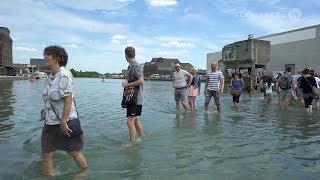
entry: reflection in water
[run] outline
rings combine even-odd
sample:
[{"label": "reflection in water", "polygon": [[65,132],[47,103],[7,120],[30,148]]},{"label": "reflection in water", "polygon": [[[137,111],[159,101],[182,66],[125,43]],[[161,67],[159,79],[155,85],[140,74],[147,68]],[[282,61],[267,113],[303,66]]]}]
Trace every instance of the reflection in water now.
[{"label": "reflection in water", "polygon": [[198,124],[198,116],[197,112],[192,111],[181,114],[177,113],[175,117],[175,127],[183,129],[183,128],[190,129],[196,129]]},{"label": "reflection in water", "polygon": [[139,144],[136,146],[135,146],[125,149],[125,158],[124,167],[122,167],[130,172],[126,173],[125,172],[125,177],[131,177],[132,179],[136,179],[142,176],[143,174],[143,170],[142,172],[141,167],[142,157],[139,151],[140,149],[138,148],[140,148]]},{"label": "reflection in water", "polygon": [[204,123],[203,130],[202,130],[205,134],[212,135],[217,135],[222,133],[223,132],[223,128],[221,122],[221,115],[219,114],[213,114],[211,115],[205,115],[204,118]]},{"label": "reflection in water", "polygon": [[[13,92],[12,94],[13,81],[6,81],[0,80],[0,88],[1,86],[0,93],[0,135],[6,134],[5,133],[6,131],[10,130],[14,127],[14,123],[13,125],[12,120],[10,123],[6,122],[9,118],[9,116],[13,115],[13,111],[12,103],[16,102],[14,100]],[[7,141],[7,139],[3,139],[3,136],[1,136],[0,139],[0,144],[1,144]]]}]

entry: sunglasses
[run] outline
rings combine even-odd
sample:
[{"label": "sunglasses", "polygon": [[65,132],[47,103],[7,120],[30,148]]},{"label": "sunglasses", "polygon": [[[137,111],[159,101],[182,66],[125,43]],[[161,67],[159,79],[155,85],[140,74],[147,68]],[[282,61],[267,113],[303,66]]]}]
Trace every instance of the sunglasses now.
[{"label": "sunglasses", "polygon": [[179,69],[181,67],[176,67],[174,68]]}]

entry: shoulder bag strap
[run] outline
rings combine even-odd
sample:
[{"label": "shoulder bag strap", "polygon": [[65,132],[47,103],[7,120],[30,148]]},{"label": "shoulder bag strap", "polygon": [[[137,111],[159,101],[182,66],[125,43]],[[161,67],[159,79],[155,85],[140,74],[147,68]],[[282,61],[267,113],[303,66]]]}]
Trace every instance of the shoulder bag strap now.
[{"label": "shoulder bag strap", "polygon": [[[49,101],[49,102],[53,111],[59,120],[60,122],[61,120],[55,109],[50,100]],[[77,112],[77,116],[79,119],[79,116],[76,103],[74,97],[73,99],[73,103],[74,101],[76,112]],[[70,121],[70,116],[69,119]]]},{"label": "shoulder bag strap", "polygon": [[306,77],[304,77],[308,83],[311,87],[312,88],[313,87],[309,81]]}]

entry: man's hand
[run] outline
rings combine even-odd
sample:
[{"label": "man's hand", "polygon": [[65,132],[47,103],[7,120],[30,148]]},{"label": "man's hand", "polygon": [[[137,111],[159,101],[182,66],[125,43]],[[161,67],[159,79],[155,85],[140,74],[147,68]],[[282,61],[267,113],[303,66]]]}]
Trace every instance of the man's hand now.
[{"label": "man's hand", "polygon": [[207,91],[205,88],[204,93],[205,96],[207,92]]},{"label": "man's hand", "polygon": [[172,84],[172,87],[175,88],[175,85]]},{"label": "man's hand", "polygon": [[123,81],[125,82],[122,82],[122,86],[124,87],[128,87],[128,83],[129,84],[127,81]]},{"label": "man's hand", "polygon": [[61,122],[60,125],[61,133],[69,137],[70,137],[69,131],[71,134],[72,132],[71,128],[70,130],[66,122],[64,123],[65,122]]}]

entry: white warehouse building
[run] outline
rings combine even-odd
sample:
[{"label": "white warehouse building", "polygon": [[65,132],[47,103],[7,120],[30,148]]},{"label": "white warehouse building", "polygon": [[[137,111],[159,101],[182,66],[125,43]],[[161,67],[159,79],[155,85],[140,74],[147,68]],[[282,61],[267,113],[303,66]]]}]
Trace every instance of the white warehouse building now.
[{"label": "white warehouse building", "polygon": [[[295,73],[304,69],[305,68],[310,68],[315,70],[320,75],[320,23],[319,25],[311,26],[285,32],[273,34],[256,38],[260,40],[266,40],[271,42],[270,60],[266,66],[266,69],[273,72],[284,71],[286,67],[290,66],[293,68],[293,72]],[[216,61],[220,61],[222,58],[221,52],[216,52],[207,54],[207,70],[210,70],[210,66],[211,62]],[[222,63],[219,63],[221,67],[222,69],[223,67]]]}]

